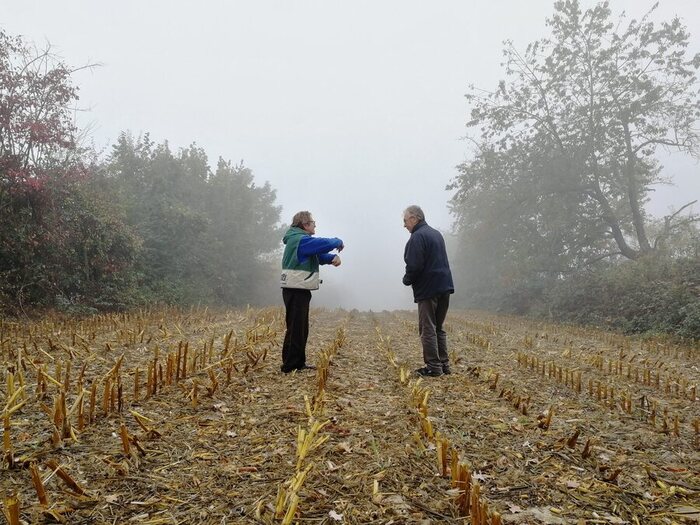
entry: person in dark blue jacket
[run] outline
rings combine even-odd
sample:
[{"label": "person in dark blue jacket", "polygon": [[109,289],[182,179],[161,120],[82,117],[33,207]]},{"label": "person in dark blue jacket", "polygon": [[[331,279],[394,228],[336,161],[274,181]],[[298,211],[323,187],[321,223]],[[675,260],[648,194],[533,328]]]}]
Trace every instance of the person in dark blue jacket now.
[{"label": "person in dark blue jacket", "polygon": [[441,233],[427,224],[422,209],[418,206],[412,205],[405,209],[403,217],[404,226],[411,234],[404,251],[404,259],[406,266],[403,284],[412,286],[414,301],[418,304],[419,324],[419,332],[423,349],[424,366],[415,371],[419,376],[435,377],[451,373],[447,348],[447,337],[443,325],[448,311],[450,294],[455,292],[444,239]]}]

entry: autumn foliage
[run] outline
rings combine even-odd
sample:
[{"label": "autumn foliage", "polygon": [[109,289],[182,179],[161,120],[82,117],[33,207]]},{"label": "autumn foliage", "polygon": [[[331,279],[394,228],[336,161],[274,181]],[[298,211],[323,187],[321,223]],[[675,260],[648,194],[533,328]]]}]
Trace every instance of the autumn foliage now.
[{"label": "autumn foliage", "polygon": [[[122,134],[105,160],[81,144],[74,119],[79,94],[71,79],[72,69],[48,50],[36,51],[19,38],[0,33],[0,301],[6,312],[16,313],[38,307],[56,308],[73,313],[121,309],[152,302],[243,304],[256,301],[259,295],[252,283],[268,280],[270,271],[263,255],[277,247],[279,210],[275,205],[275,192],[267,185],[257,186],[249,169],[220,160],[213,172],[203,151],[195,146],[173,153],[167,143],[154,144],[148,136],[134,139],[127,133]],[[246,223],[246,229],[230,227]]]}]

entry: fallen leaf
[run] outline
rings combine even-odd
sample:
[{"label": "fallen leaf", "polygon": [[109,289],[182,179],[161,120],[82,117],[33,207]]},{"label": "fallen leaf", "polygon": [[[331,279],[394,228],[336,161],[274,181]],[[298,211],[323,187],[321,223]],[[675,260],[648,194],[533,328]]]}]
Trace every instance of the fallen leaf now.
[{"label": "fallen leaf", "polygon": [[695,519],[700,519],[700,509],[696,507],[690,506],[678,506],[673,508],[673,513],[679,515],[680,515],[684,518]]},{"label": "fallen leaf", "polygon": [[513,503],[507,503],[508,508],[511,513],[517,513],[522,512],[523,509],[519,506]]},{"label": "fallen leaf", "polygon": [[603,518],[610,523],[618,525],[628,524],[629,522],[618,517],[607,514],[603,516]]},{"label": "fallen leaf", "polygon": [[472,478],[483,482],[490,478],[491,476],[486,475],[480,472],[476,472],[472,474]]}]

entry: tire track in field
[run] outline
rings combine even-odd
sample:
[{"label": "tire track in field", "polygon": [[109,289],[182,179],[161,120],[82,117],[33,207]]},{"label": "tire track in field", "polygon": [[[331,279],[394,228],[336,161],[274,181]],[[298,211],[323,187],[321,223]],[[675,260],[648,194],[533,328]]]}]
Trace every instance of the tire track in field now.
[{"label": "tire track in field", "polygon": [[[368,313],[352,313],[347,323],[347,343],[334,358],[330,371],[326,395],[326,415],[332,423],[323,430],[331,435],[314,480],[316,495],[324,500],[317,505],[319,518],[333,511],[343,515],[343,523],[357,524],[397,522],[410,523],[452,521],[450,502],[445,493],[446,485],[434,483],[435,470],[429,454],[419,451],[413,435],[418,428],[406,400],[406,395],[385,355],[377,349],[377,335],[374,327],[379,315]],[[374,493],[375,481],[378,485],[378,494]]]}]

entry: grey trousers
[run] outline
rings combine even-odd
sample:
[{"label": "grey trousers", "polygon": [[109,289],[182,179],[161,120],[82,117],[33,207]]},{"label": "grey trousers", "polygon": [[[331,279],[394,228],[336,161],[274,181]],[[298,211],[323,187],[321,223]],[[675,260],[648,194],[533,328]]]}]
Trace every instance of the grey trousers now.
[{"label": "grey trousers", "polygon": [[449,306],[449,300],[450,294],[446,293],[429,299],[418,302],[419,330],[423,351],[423,358],[426,366],[432,370],[441,372],[445,369],[449,369],[449,358],[447,348],[447,337],[443,327]]}]

